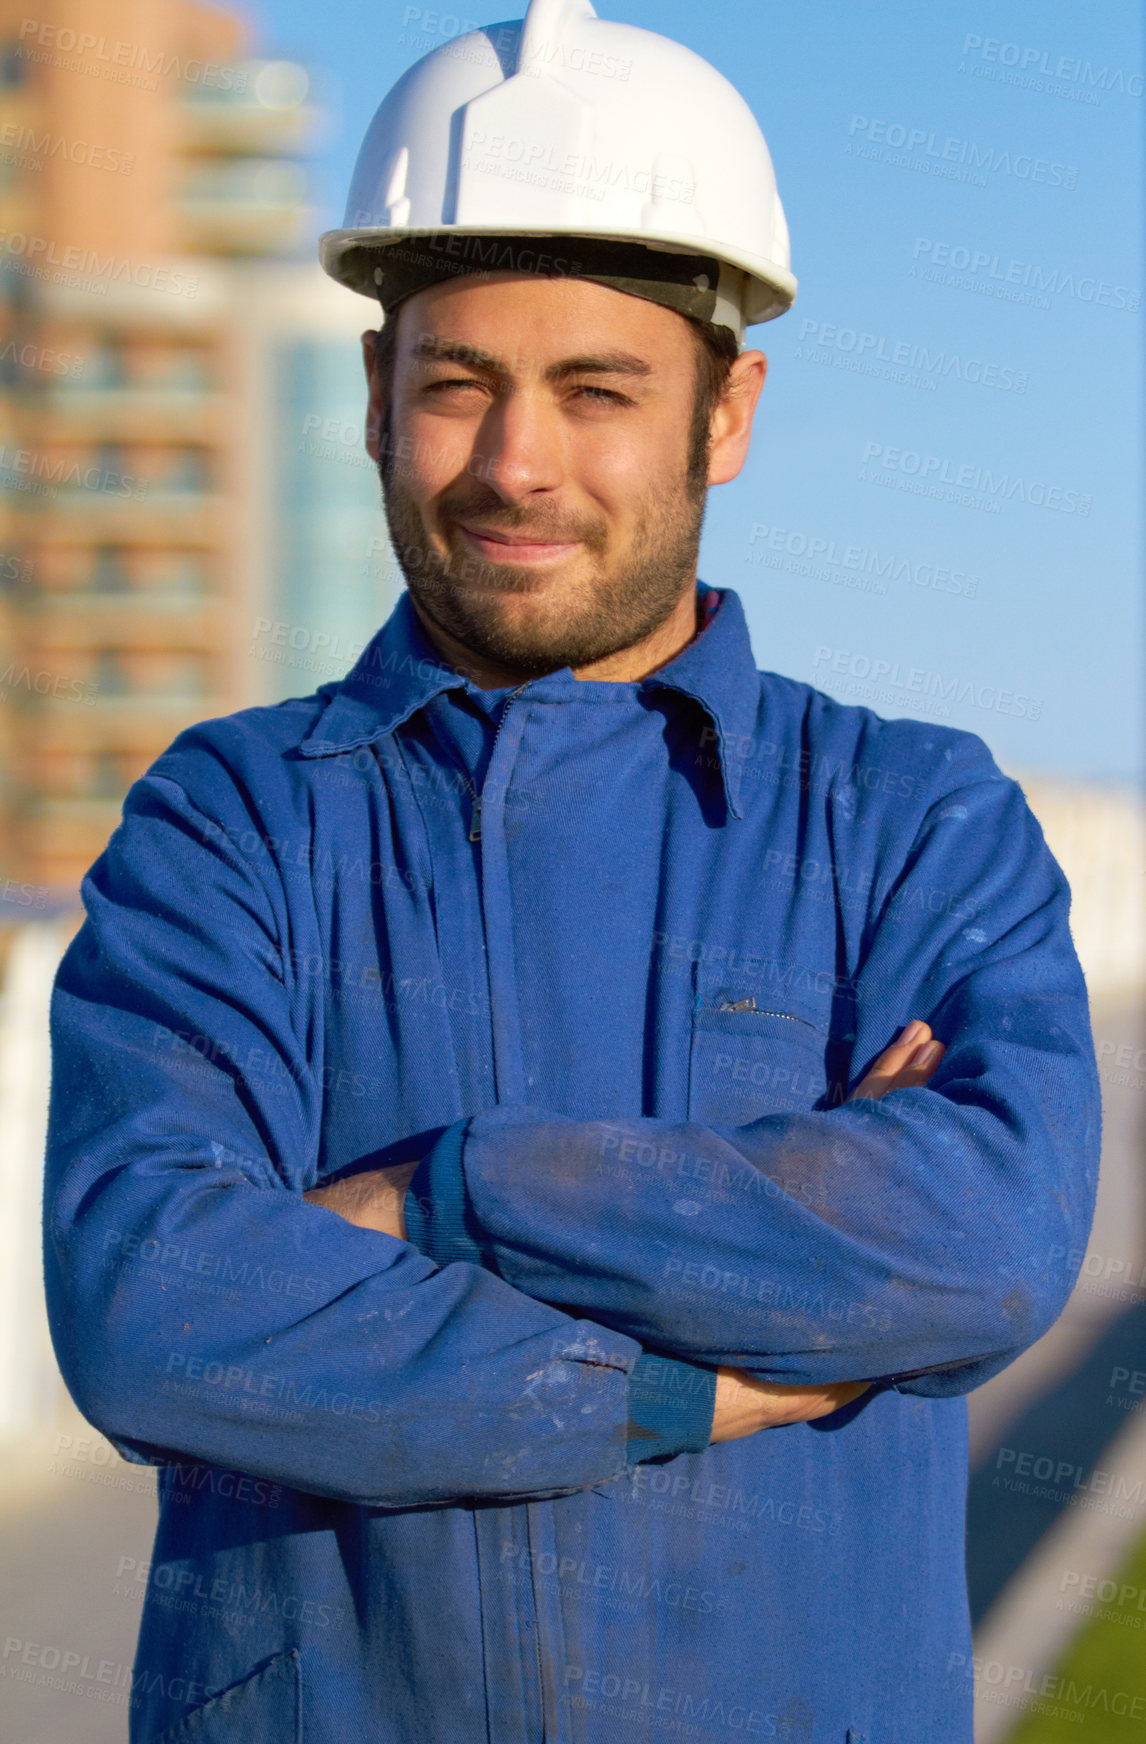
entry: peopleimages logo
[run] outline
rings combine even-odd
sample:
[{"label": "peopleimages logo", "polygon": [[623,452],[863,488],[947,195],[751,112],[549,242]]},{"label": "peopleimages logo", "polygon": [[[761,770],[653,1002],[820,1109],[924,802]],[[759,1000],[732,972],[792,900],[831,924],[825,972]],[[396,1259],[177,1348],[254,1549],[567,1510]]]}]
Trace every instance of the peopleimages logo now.
[{"label": "peopleimages logo", "polygon": [[[917,586],[968,598],[976,596],[980,578],[948,565],[938,565],[860,545],[753,522],[749,540],[750,547],[761,547],[748,553],[748,561],[820,575],[815,565],[820,562],[854,574],[823,574],[822,578],[867,591],[886,595],[886,581],[906,580]],[[793,565],[784,558],[808,559],[808,563]]]},{"label": "peopleimages logo", "polygon": [[[1011,258],[1007,260],[997,252],[926,238],[916,238],[912,250],[912,262],[923,261],[926,267],[946,269],[932,276],[943,282],[952,282],[952,273],[966,275],[973,287],[989,294],[1017,300],[1023,291],[1034,292],[1040,307],[1051,308],[1050,298],[1064,296],[1112,309],[1137,312],[1141,301],[1140,291],[1088,273],[1076,273],[1063,268],[1051,268]],[[920,270],[925,278],[928,273],[913,266],[910,270],[913,276]]]},{"label": "peopleimages logo", "polygon": [[185,58],[165,47],[156,47],[120,39],[113,42],[105,36],[35,19],[23,18],[19,30],[20,54],[27,61],[54,64],[67,70],[84,72],[151,90],[158,88],[152,74],[171,75],[182,81],[241,94],[246,90],[247,72],[224,65]]},{"label": "peopleimages logo", "polygon": [[[1051,1672],[1041,1674],[1026,1667],[952,1651],[947,1660],[947,1678],[974,1685],[977,1697],[1006,1702],[1011,1691],[1013,1705],[1023,1707],[1029,1704],[1019,1696],[1040,1698],[1029,1703],[1030,1711],[1075,1721],[1084,1721],[1086,1708],[1138,1719],[1146,1717],[1146,1697],[1088,1682],[1080,1686],[1073,1678]],[[1046,1706],[1046,1697],[1062,1705],[1052,1708]]]},{"label": "peopleimages logo", "polygon": [[[1097,101],[1096,91],[1107,90],[1141,98],[1144,90],[1144,75],[1140,72],[1129,74],[1108,64],[1096,69],[1090,61],[1067,55],[1054,55],[1050,50],[968,33],[964,38],[961,51],[966,60],[984,63],[982,70],[996,66],[1010,70],[1010,74],[994,75],[1010,83],[1043,90],[1040,78],[1080,86],[1084,100]],[[960,71],[971,70],[978,72],[980,68],[961,65]]]},{"label": "peopleimages logo", "polygon": [[570,189],[600,200],[615,189],[645,194],[656,203],[677,202],[690,206],[695,198],[695,184],[681,174],[658,174],[645,163],[592,155],[575,149],[560,151],[547,138],[488,132],[476,126],[468,136],[462,166],[489,174],[518,174],[541,177],[546,185],[569,185]]},{"label": "peopleimages logo", "polygon": [[[1021,394],[1027,391],[1028,373],[1014,368],[907,340],[894,340],[882,335],[808,318],[800,326],[800,344],[810,340],[812,346],[885,363],[920,374],[930,386],[936,379],[953,377],[967,383]],[[816,361],[814,350],[808,354]],[[796,356],[802,355],[798,346]]]},{"label": "peopleimages logo", "polygon": [[1131,1478],[1112,1470],[1096,1467],[1089,1469],[1068,1459],[1055,1460],[1051,1455],[1039,1455],[1009,1447],[1000,1447],[996,1455],[993,1485],[1011,1491],[1123,1519],[1139,1518],[1145,1497],[1143,1478]]},{"label": "peopleimages logo", "polygon": [[[1064,486],[920,452],[871,440],[864,444],[860,481],[885,482],[878,474],[899,475],[911,479],[920,487],[946,486],[977,494],[996,508],[1004,502],[1016,501],[1066,514],[1090,516],[1092,499]],[[936,488],[934,494],[940,497],[946,493]]]},{"label": "peopleimages logo", "polygon": [[838,676],[864,681],[906,693],[895,700],[905,703],[913,696],[930,697],[946,703],[965,704],[1015,717],[1036,720],[1042,715],[1043,702],[1001,687],[958,676],[950,677],[939,672],[905,666],[887,659],[821,645],[816,649],[813,664],[813,679],[822,685]]},{"label": "peopleimages logo", "polygon": [[114,281],[126,280],[138,287],[152,289],[174,295],[196,296],[199,283],[198,277],[168,266],[111,255],[103,256],[98,251],[74,244],[58,248],[56,240],[16,230],[0,232],[0,255],[8,257],[2,264],[8,271],[18,271],[56,283],[74,285],[106,296],[108,285]]},{"label": "peopleimages logo", "polygon": [[709,1731],[720,1725],[726,1730],[779,1738],[787,1724],[781,1715],[751,1708],[742,1701],[730,1701],[723,1696],[701,1695],[592,1667],[570,1663],[565,1666],[565,1699],[568,1706],[577,1709],[590,1708],[649,1727],[649,1710],[655,1710],[658,1725],[696,1735],[698,1726],[682,1727],[683,1720],[701,1720]]},{"label": "peopleimages logo", "polygon": [[[987,186],[987,175],[1008,175],[1021,180],[1072,191],[1077,185],[1079,169],[1025,152],[1015,152],[952,136],[941,137],[932,129],[913,127],[905,123],[855,114],[850,122],[848,152],[857,151],[859,155],[882,156],[884,161],[921,169],[925,164],[936,173],[955,174],[959,169],[976,172],[975,185]],[[875,153],[852,145],[857,138],[872,146],[890,147],[892,152]],[[893,153],[907,154],[900,158]]]},{"label": "peopleimages logo", "polygon": [[1,160],[18,166],[42,170],[48,159],[62,157],[74,164],[121,174],[132,174],[136,154],[81,140],[70,140],[63,135],[53,135],[49,130],[39,134],[32,127],[16,122],[9,122],[0,127],[0,145],[6,149]]}]

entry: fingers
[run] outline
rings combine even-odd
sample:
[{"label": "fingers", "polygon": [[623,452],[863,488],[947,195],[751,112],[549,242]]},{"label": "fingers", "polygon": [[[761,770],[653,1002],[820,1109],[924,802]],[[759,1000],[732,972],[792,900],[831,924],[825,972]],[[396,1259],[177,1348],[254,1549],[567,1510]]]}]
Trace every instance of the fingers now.
[{"label": "fingers", "polygon": [[894,1043],[879,1056],[848,1099],[880,1099],[891,1090],[924,1086],[937,1068],[945,1051],[944,1044],[934,1040],[929,1026],[920,1020],[913,1020]]},{"label": "fingers", "polygon": [[766,1383],[733,1368],[718,1368],[713,1426],[711,1441],[716,1442],[738,1439],[765,1429],[807,1422],[829,1415],[867,1391],[872,1383],[866,1381],[830,1384],[812,1387],[782,1383]]},{"label": "fingers", "polygon": [[778,1400],[771,1427],[815,1420],[833,1413],[868,1390],[871,1382],[852,1382],[826,1385],[815,1388],[799,1388],[783,1389],[791,1396]]},{"label": "fingers", "polygon": [[933,1040],[919,1047],[907,1065],[895,1075],[888,1089],[899,1089],[924,1086],[935,1072],[945,1052],[944,1044]]}]

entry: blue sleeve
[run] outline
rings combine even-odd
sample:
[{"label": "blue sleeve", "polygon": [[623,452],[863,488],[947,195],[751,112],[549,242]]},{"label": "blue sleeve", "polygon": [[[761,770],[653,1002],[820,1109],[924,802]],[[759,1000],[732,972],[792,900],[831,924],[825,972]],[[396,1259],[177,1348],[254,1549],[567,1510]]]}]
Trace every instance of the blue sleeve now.
[{"label": "blue sleeve", "polygon": [[65,1380],[79,1408],[129,1460],[158,1463],[192,1457],[356,1504],[400,1507],[484,1496],[506,1499],[574,1491],[617,1477],[626,1469],[630,1373],[642,1355],[638,1342],[534,1299],[479,1265],[436,1266],[408,1243],[352,1224],[301,1196],[317,1182],[323,1099],[321,1065],[288,946],[291,918],[282,889],[234,846],[253,822],[249,795],[223,765],[195,802],[160,764],[130,790],[122,823],[83,883],[87,920],[63,958],[52,995],[53,1074],[44,1196],[45,1274],[52,1337]]},{"label": "blue sleeve", "polygon": [[1093,1212],[1100,1139],[1100,1100],[1084,981],[1069,934],[1067,886],[1017,785],[999,774],[981,743],[966,734],[939,793],[933,791],[910,851],[889,880],[857,970],[857,1022],[849,1089],[912,1016],[928,1020],[947,1053],[928,1086],[806,1114],[770,1115],[743,1127],[679,1125],[656,1119],[582,1122],[527,1107],[501,1107],[472,1118],[459,1148],[457,1205],[488,1267],[537,1299],[577,1309],[641,1342],[702,1365],[735,1365],[769,1381],[807,1385],[864,1379],[935,1397],[969,1391],[1002,1369],[1055,1321],[1074,1281],[1060,1256],[1084,1250]]},{"label": "blue sleeve", "polygon": [[438,1266],[459,1262],[483,1265],[486,1258],[481,1229],[468,1202],[462,1170],[462,1149],[469,1121],[464,1119],[447,1128],[419,1165],[407,1188],[404,1210],[408,1240]]},{"label": "blue sleeve", "polygon": [[[715,1375],[710,1370],[651,1353],[639,1356],[629,1376],[626,1452],[628,1464],[687,1451],[701,1451],[709,1444],[715,1405]],[[462,1150],[469,1120],[449,1126],[421,1163],[406,1192],[405,1213],[408,1240],[440,1267],[457,1262],[482,1265],[487,1261],[481,1231],[468,1203],[462,1170]]]},{"label": "blue sleeve", "polygon": [[627,1438],[627,1456],[630,1464],[660,1456],[702,1451],[710,1443],[715,1401],[715,1372],[692,1364],[646,1352],[639,1357],[629,1377],[629,1420]]}]

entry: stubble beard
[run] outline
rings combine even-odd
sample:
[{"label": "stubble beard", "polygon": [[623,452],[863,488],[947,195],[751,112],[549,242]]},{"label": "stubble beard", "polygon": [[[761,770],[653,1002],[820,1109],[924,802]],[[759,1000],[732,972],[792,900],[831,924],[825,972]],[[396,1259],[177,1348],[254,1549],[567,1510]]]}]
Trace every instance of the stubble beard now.
[{"label": "stubble beard", "polygon": [[441,523],[476,521],[484,531],[508,533],[527,531],[541,541],[576,541],[590,561],[590,573],[568,587],[553,589],[542,610],[512,617],[503,607],[505,597],[534,591],[538,580],[526,565],[496,564],[476,557],[465,546],[460,528],[451,529],[449,557],[443,558],[428,541],[421,513],[393,458],[388,429],[383,429],[379,470],[391,543],[411,595],[429,621],[479,657],[526,677],[586,666],[636,645],[666,621],[694,579],[707,492],[706,472],[693,441],[686,464],[667,490],[649,493],[634,542],[614,568],[604,565],[608,529],[604,519],[508,505],[480,480],[465,474],[444,490],[436,503]]}]

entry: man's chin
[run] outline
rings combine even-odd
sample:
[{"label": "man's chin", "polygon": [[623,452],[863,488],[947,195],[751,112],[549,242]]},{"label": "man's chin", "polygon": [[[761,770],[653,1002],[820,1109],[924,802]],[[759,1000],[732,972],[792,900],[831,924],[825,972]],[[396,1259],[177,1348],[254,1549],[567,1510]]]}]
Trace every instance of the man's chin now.
[{"label": "man's chin", "polygon": [[534,564],[496,564],[456,559],[443,568],[407,578],[413,593],[422,600],[431,616],[449,630],[454,628],[453,620],[511,636],[559,640],[564,629],[585,610],[591,611],[595,577],[582,547],[568,557]]},{"label": "man's chin", "polygon": [[471,580],[461,585],[452,577],[426,589],[422,580],[411,581],[410,590],[432,621],[474,653],[507,668],[536,676],[568,666],[581,667],[608,656],[627,644],[630,632],[587,622],[582,625],[571,606],[567,578],[553,576],[554,587],[546,586],[547,577],[533,577],[531,586],[523,588],[516,570],[510,572],[511,587],[502,588],[497,577]]}]

